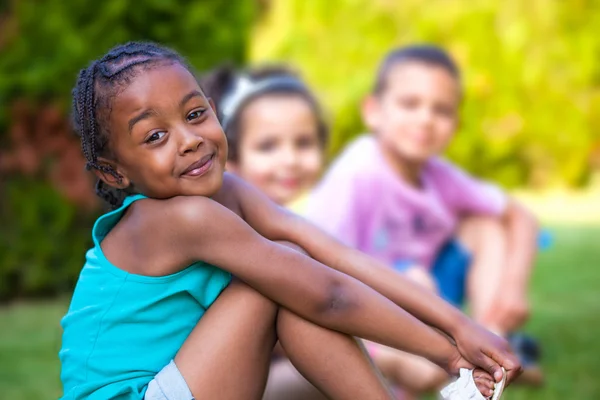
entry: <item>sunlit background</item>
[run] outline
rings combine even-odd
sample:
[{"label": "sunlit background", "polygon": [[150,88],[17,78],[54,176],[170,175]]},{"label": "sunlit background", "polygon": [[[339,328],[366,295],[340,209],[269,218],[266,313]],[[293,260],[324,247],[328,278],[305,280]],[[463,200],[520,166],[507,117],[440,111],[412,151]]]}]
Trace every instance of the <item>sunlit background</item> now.
[{"label": "sunlit background", "polygon": [[465,90],[460,131],[447,156],[474,174],[497,181],[517,195],[541,218],[546,232],[532,287],[533,317],[526,329],[540,339],[544,351],[542,363],[548,379],[542,389],[513,388],[504,396],[508,399],[599,399],[600,343],[595,339],[600,329],[600,44],[600,0],[461,0],[326,0],[273,0],[221,1],[149,0],[137,2],[68,0],[4,1],[0,5],[0,399],[56,399],[61,393],[57,352],[60,345],[59,319],[66,310],[69,293],[82,266],[84,252],[91,243],[90,229],[102,206],[93,193],[91,176],[84,171],[79,142],[69,128],[70,93],[78,70],[116,44],[131,40],[154,40],[180,51],[201,72],[224,62],[236,65],[282,61],[301,72],[324,104],[333,129],[329,156],[334,156],[346,142],[364,131],[357,106],[371,86],[377,64],[391,47],[414,43],[434,43],[447,49],[462,67]]}]

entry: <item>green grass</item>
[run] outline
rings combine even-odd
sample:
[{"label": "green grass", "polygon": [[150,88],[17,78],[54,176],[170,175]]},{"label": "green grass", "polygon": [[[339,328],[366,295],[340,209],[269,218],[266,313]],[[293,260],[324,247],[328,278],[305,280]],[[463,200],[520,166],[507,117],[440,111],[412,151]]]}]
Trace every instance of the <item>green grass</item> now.
[{"label": "green grass", "polygon": [[[547,385],[541,389],[530,389],[511,387],[503,398],[510,400],[553,400],[576,399],[586,400],[600,398],[600,381],[594,376],[600,369],[600,341],[596,340],[600,327],[600,269],[598,265],[600,258],[600,228],[562,228],[555,228],[555,244],[551,249],[541,254],[534,278],[532,300],[535,313],[526,330],[540,339],[544,351],[543,366],[547,376]],[[60,344],[60,333],[59,320],[67,306],[67,301],[63,299],[42,303],[22,303],[0,309],[0,398],[16,400],[31,400],[57,398],[61,393],[57,355]]]}]

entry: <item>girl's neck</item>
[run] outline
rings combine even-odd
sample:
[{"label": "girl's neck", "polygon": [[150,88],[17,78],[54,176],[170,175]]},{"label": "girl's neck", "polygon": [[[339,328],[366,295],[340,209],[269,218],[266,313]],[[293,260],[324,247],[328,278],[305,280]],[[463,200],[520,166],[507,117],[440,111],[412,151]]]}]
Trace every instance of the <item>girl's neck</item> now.
[{"label": "girl's neck", "polygon": [[385,162],[399,178],[409,185],[418,189],[423,189],[423,183],[421,177],[424,164],[423,162],[415,162],[407,160],[391,149],[383,144],[379,143],[380,148]]}]

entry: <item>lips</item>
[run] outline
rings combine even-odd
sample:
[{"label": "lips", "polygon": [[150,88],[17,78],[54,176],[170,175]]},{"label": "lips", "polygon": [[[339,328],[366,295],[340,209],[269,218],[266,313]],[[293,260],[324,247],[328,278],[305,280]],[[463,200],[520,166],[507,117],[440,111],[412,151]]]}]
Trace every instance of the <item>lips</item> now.
[{"label": "lips", "polygon": [[197,161],[191,164],[188,168],[183,171],[181,175],[190,176],[200,176],[207,172],[212,165],[214,159],[215,153],[211,153],[204,156]]},{"label": "lips", "polygon": [[288,189],[294,189],[299,186],[300,182],[300,179],[294,178],[285,178],[287,179],[282,179],[279,181],[280,185]]}]

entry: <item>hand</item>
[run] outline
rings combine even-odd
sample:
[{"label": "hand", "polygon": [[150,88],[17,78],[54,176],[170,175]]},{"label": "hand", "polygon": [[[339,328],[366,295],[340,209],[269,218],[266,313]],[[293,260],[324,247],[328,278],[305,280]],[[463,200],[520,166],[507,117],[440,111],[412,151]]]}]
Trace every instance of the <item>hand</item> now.
[{"label": "hand", "polygon": [[496,382],[500,382],[502,378],[502,372],[501,367],[504,367],[507,373],[507,383],[509,383],[521,374],[521,366],[517,357],[513,354],[507,341],[504,339],[486,330],[477,324],[469,320],[462,323],[456,332],[453,336],[455,342],[458,350],[463,359],[471,364],[484,370],[494,377]]},{"label": "hand", "polygon": [[511,332],[520,328],[527,320],[530,313],[530,309],[528,301],[525,295],[520,293],[506,293],[499,295],[493,303],[485,317],[486,325],[497,327],[504,332]]}]

